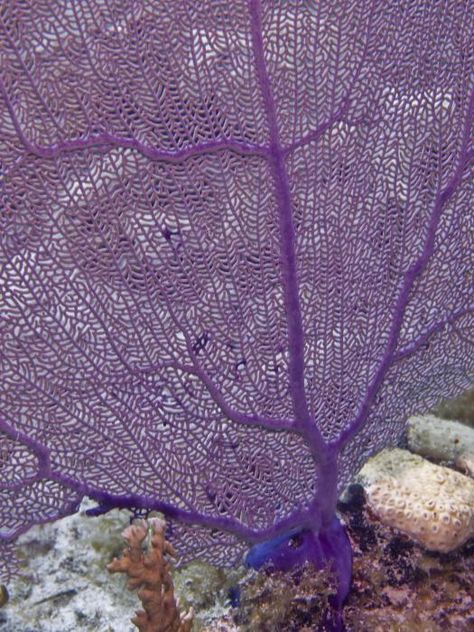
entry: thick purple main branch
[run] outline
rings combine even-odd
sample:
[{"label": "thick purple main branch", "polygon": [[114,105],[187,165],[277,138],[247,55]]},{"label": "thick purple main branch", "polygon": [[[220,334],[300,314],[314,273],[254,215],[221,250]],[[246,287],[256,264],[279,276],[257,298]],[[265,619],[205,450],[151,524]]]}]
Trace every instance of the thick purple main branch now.
[{"label": "thick purple main branch", "polygon": [[322,136],[334,125],[343,121],[349,109],[350,103],[350,98],[344,98],[340,107],[329,119],[307,134],[299,140],[283,148],[283,152],[285,156],[296,150],[301,148],[312,142],[316,141]]},{"label": "thick purple main branch", "polygon": [[154,497],[149,497],[139,494],[117,495],[107,493],[90,486],[79,484],[66,476],[52,472],[52,478],[93,499],[98,503],[98,507],[87,511],[88,515],[97,516],[116,508],[135,509],[144,509],[148,511],[159,511],[169,518],[185,524],[201,526],[210,529],[217,529],[229,533],[246,542],[252,544],[270,539],[300,526],[309,510],[298,508],[285,518],[264,529],[247,527],[235,518],[216,517],[197,511],[188,511],[166,502],[159,501]]},{"label": "thick purple main branch", "polygon": [[464,316],[474,313],[474,305],[464,309],[455,311],[448,317],[434,324],[417,339],[410,344],[405,346],[396,353],[393,358],[393,363],[399,362],[406,357],[412,355],[424,345],[427,344],[432,336],[441,331],[448,325],[453,324]]},{"label": "thick purple main branch", "polygon": [[[298,276],[296,259],[295,236],[290,190],[285,161],[285,153],[281,144],[276,111],[270,79],[265,59],[261,17],[261,6],[259,0],[250,0],[249,7],[251,18],[251,36],[257,76],[261,91],[270,134],[270,164],[278,201],[280,237],[281,269],[288,334],[289,370],[290,389],[295,416],[296,426],[302,428],[312,424],[304,384],[304,337],[298,283]],[[319,431],[312,437],[322,452],[325,445]]]},{"label": "thick purple main branch", "polygon": [[162,150],[150,145],[141,142],[134,138],[129,138],[108,133],[93,134],[85,138],[69,140],[47,146],[41,146],[30,143],[23,133],[19,132],[20,139],[29,152],[41,158],[49,159],[62,156],[63,154],[85,149],[91,149],[103,147],[109,149],[122,148],[135,150],[152,161],[159,161],[173,163],[179,163],[183,160],[194,156],[226,150],[231,150],[239,154],[265,156],[266,152],[265,147],[228,139],[215,140],[199,143],[193,146],[173,151]]},{"label": "thick purple main branch", "polygon": [[46,478],[50,470],[50,464],[49,451],[39,442],[24,433],[14,429],[0,417],[0,432],[8,437],[15,442],[19,442],[26,447],[35,455],[38,460],[38,468],[32,476],[26,479],[22,479],[19,484],[9,485],[6,481],[2,481],[2,488],[13,490],[17,489],[30,481],[36,481],[40,477]]},{"label": "thick purple main branch", "polygon": [[136,139],[112,134],[106,131],[96,134],[92,134],[84,138],[68,140],[49,145],[38,145],[33,143],[27,138],[20,125],[11,102],[1,81],[0,82],[0,92],[4,99],[17,135],[28,152],[41,158],[49,159],[59,157],[66,153],[102,147],[110,149],[115,148],[124,148],[136,150],[150,160],[177,163],[189,157],[224,150],[231,150],[246,155],[253,155],[264,156],[268,153],[266,147],[255,144],[242,142],[234,139],[220,139],[199,143],[193,146],[172,151],[164,150],[141,142]]},{"label": "thick purple main branch", "polygon": [[[367,120],[365,115],[358,120],[354,121],[347,121],[345,117],[348,114],[351,103],[351,94],[356,83],[360,76],[361,71],[366,59],[372,24],[372,20],[368,20],[368,25],[367,32],[365,36],[365,45],[358,64],[350,80],[345,94],[340,101],[340,105],[334,114],[329,117],[329,119],[321,124],[315,129],[308,133],[299,140],[284,148],[285,155],[289,154],[297,149],[301,148],[312,142],[316,141],[330,129],[335,124],[345,121],[350,125],[354,125]],[[377,0],[372,0],[367,10],[368,15],[372,15]]]},{"label": "thick purple main branch", "polygon": [[294,420],[277,419],[266,417],[256,414],[247,414],[234,409],[226,403],[225,399],[206,372],[196,363],[193,365],[187,365],[172,361],[166,361],[147,367],[137,367],[136,371],[139,373],[153,373],[161,369],[172,368],[196,376],[204,385],[214,401],[224,415],[230,420],[242,425],[258,427],[273,431],[290,431],[294,429]]},{"label": "thick purple main branch", "polygon": [[331,445],[340,450],[359,432],[367,420],[371,406],[381,386],[388,371],[399,358],[396,350],[405,314],[414,285],[424,272],[434,251],[436,234],[444,207],[454,194],[461,182],[463,173],[470,162],[472,155],[472,151],[469,144],[474,115],[474,88],[471,93],[466,113],[457,168],[444,188],[437,193],[421,254],[405,273],[402,287],[394,309],[393,322],[389,335],[386,351],[364,399],[358,413],[352,422]]},{"label": "thick purple main branch", "polygon": [[301,523],[301,518],[305,513],[305,508],[299,507],[284,519],[265,529],[251,528],[244,525],[236,519],[215,517],[196,511],[182,509],[168,503],[160,501],[153,497],[148,497],[141,494],[129,494],[125,495],[111,494],[87,484],[81,483],[69,476],[54,470],[51,464],[49,450],[39,442],[16,430],[4,420],[0,418],[0,432],[14,441],[19,442],[30,450],[38,458],[38,467],[32,477],[25,479],[13,486],[3,485],[5,489],[18,489],[32,482],[36,482],[42,479],[54,481],[69,488],[82,496],[88,496],[98,502],[99,507],[88,511],[92,515],[98,515],[114,508],[118,508],[155,510],[163,513],[168,517],[186,524],[195,524],[228,532],[250,543],[260,542],[286,532],[297,526]]},{"label": "thick purple main branch", "polygon": [[[244,155],[252,155],[268,158],[271,152],[269,147],[265,145],[241,141],[230,138],[217,139],[200,142],[195,145],[173,150],[164,150],[131,137],[121,136],[104,131],[100,133],[91,134],[83,138],[76,138],[46,145],[38,145],[29,140],[22,129],[3,84],[0,79],[0,92],[4,99],[17,135],[27,152],[44,159],[58,158],[65,154],[90,149],[100,148],[110,150],[115,148],[132,149],[151,160],[172,163],[178,163],[192,157],[227,150]],[[300,140],[282,148],[282,152],[285,156],[319,138],[337,123],[343,121],[351,102],[346,98],[336,113]]]},{"label": "thick purple main branch", "polygon": [[242,425],[260,427],[274,431],[286,431],[294,429],[294,422],[291,420],[277,420],[260,416],[256,414],[247,414],[236,410],[227,404],[223,396],[203,369],[197,366],[195,374],[205,386],[214,401],[225,416],[229,419]]}]

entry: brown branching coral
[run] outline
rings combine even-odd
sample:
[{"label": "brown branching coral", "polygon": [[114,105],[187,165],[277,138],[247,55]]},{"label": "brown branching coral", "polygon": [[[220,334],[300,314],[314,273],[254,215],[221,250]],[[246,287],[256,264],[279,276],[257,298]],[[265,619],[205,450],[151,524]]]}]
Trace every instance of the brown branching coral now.
[{"label": "brown branching coral", "polygon": [[[136,612],[136,616],[132,619],[132,623],[142,632],[190,632],[192,628],[192,610],[185,614],[180,614],[178,600],[175,599],[170,560],[175,556],[174,547],[165,539],[165,522],[157,517],[130,526],[123,531],[122,535],[128,546],[120,559],[115,558],[107,567],[110,572],[125,572],[128,576],[127,586],[129,590],[136,590],[144,609]],[[151,538],[148,549],[144,550],[143,546],[150,528]]]}]

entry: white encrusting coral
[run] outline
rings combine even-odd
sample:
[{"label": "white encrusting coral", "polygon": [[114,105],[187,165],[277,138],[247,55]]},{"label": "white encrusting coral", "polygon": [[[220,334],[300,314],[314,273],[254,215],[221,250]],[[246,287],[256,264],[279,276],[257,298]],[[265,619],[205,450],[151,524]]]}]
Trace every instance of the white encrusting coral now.
[{"label": "white encrusting coral", "polygon": [[412,537],[428,549],[441,552],[449,552],[459,547],[474,535],[474,481],[460,473],[445,467],[433,464],[419,456],[401,449],[383,450],[367,463],[359,474],[359,479],[365,490],[368,505],[373,513],[385,524],[398,529]]}]

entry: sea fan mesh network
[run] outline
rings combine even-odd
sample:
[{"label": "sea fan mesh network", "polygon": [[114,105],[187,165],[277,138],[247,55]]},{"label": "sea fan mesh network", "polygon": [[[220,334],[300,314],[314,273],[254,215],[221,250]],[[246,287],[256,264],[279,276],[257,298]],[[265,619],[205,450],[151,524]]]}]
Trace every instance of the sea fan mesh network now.
[{"label": "sea fan mesh network", "polygon": [[[324,444],[340,450],[338,487],[342,488],[369,454],[398,438],[407,415],[467,388],[473,379],[473,230],[472,193],[473,43],[473,1],[289,1],[33,0],[0,1],[0,361],[0,538],[7,544],[32,525],[73,512],[86,493],[106,506],[160,508],[173,519],[173,537],[180,554],[230,562],[242,552],[241,540],[249,541],[300,516],[326,493],[319,484]],[[10,553],[0,563],[4,577],[12,566]]]}]

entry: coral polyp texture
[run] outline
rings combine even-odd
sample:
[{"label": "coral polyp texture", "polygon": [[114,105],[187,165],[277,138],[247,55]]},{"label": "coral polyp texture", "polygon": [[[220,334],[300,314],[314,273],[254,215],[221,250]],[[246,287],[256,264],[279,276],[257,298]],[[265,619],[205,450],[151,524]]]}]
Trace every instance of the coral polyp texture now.
[{"label": "coral polyp texture", "polygon": [[[468,388],[474,380],[472,159],[474,5],[472,1],[448,2],[225,0],[3,1],[0,5],[0,361],[0,540],[9,545],[30,526],[74,512],[86,494],[97,502],[96,515],[113,507],[162,511],[170,522],[170,536],[183,561],[195,557],[230,564],[252,546],[251,558],[258,565],[271,558],[280,569],[307,560],[322,567],[330,560],[340,581],[337,608],[348,591],[351,547],[335,514],[337,495],[371,453],[397,440],[408,417]],[[1,574],[8,575],[9,555],[0,562]]]},{"label": "coral polyp texture", "polygon": [[360,473],[361,479],[366,480],[365,488],[369,507],[383,522],[404,532],[424,545],[427,549],[442,552],[450,552],[465,543],[469,538],[474,536],[474,481],[460,473],[446,467],[434,464],[418,456],[399,449],[383,451],[364,466]]}]

